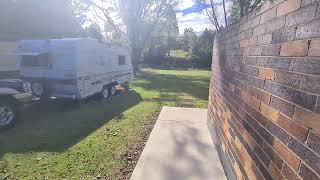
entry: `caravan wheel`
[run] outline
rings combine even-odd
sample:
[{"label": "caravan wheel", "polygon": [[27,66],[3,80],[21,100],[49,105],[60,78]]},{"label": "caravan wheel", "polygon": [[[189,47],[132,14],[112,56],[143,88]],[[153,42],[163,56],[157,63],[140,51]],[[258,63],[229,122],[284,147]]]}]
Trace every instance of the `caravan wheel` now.
[{"label": "caravan wheel", "polygon": [[109,89],[105,87],[104,87],[102,91],[102,94],[103,98],[108,98],[110,96]]},{"label": "caravan wheel", "polygon": [[113,84],[110,88],[110,93],[111,95],[115,95],[116,93],[116,89],[114,85]]}]

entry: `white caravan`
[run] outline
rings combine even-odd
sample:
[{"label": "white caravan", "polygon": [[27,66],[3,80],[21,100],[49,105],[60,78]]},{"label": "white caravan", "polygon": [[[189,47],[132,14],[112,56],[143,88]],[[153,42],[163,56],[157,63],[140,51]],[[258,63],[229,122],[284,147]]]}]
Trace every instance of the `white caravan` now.
[{"label": "white caravan", "polygon": [[120,46],[100,43],[95,39],[87,38],[72,38],[68,39],[36,40],[27,40],[21,41],[19,46],[15,53],[21,57],[21,67],[20,74],[25,80],[31,83],[31,88],[34,95],[40,97],[46,97],[67,98],[76,100],[83,99],[95,94],[100,93],[106,98],[115,93],[115,86],[118,84],[125,84],[133,79],[133,71],[129,48]]}]

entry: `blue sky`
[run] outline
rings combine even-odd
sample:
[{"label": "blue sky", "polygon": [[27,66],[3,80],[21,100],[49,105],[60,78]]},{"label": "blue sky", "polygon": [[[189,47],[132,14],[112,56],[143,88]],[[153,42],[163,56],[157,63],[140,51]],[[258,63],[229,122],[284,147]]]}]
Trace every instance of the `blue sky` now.
[{"label": "blue sky", "polygon": [[[183,16],[182,13],[177,13],[177,16],[179,24],[180,33],[183,33],[184,29],[187,28],[192,27],[195,31],[200,33],[201,32],[205,30],[207,28],[213,29],[213,27],[207,16],[205,15],[205,11],[201,12],[203,13],[193,13]],[[181,0],[181,2],[178,7],[180,10],[185,9],[190,7],[194,4],[194,0]]]}]

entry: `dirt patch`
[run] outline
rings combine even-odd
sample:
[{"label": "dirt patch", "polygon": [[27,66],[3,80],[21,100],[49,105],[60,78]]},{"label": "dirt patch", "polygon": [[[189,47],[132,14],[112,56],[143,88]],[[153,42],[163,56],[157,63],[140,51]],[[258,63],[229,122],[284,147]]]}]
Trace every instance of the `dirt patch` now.
[{"label": "dirt patch", "polygon": [[154,112],[149,115],[148,114],[147,120],[144,125],[145,127],[145,131],[141,133],[143,138],[141,141],[134,144],[128,147],[128,150],[121,154],[122,161],[123,160],[127,162],[127,163],[125,168],[120,169],[121,175],[121,180],[129,180],[138,161],[140,157],[148,139],[155,124],[157,120],[160,113],[160,111],[156,111],[158,112]]}]

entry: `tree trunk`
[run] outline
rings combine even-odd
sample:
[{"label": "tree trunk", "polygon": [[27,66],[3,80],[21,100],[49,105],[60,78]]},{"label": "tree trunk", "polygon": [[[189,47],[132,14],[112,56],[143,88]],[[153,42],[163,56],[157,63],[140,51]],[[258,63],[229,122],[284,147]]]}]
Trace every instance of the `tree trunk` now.
[{"label": "tree trunk", "polygon": [[132,56],[132,62],[134,74],[136,75],[136,73],[140,70],[139,67],[139,62],[142,56],[142,52],[141,48],[136,47],[132,47],[131,58]]},{"label": "tree trunk", "polygon": [[225,5],[225,0],[223,0],[223,7],[224,15],[225,23],[225,27],[227,27],[227,17]]}]

